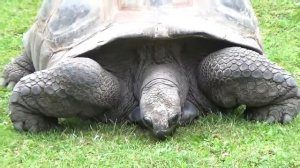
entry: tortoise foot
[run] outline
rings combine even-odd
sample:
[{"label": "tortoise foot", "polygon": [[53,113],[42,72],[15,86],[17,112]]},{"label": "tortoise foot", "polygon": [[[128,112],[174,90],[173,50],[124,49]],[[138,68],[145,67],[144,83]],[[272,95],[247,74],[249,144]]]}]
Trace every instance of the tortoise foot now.
[{"label": "tortoise foot", "polygon": [[12,108],[13,112],[10,115],[11,119],[13,123],[14,128],[18,131],[22,132],[26,131],[27,132],[37,132],[46,131],[57,126],[58,126],[58,119],[53,117],[48,117],[36,114],[30,113],[23,107],[21,106],[13,106]]},{"label": "tortoise foot", "polygon": [[288,123],[294,119],[298,113],[300,109],[300,100],[295,98],[291,98],[293,99],[288,99],[276,104],[257,108],[250,108],[246,110],[245,115],[246,119],[251,120],[259,121],[263,121],[271,123],[279,122],[282,123]]},{"label": "tortoise foot", "polygon": [[6,67],[3,74],[0,85],[3,87],[7,87],[8,88],[13,89],[16,84],[21,78],[34,72],[34,68],[32,63],[30,59],[24,54],[16,58],[16,59],[6,66]]}]

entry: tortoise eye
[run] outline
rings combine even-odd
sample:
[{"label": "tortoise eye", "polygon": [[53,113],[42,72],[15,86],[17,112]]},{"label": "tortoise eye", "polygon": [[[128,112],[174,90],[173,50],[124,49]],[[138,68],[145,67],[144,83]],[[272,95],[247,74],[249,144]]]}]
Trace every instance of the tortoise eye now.
[{"label": "tortoise eye", "polygon": [[148,117],[144,117],[143,120],[143,122],[146,127],[153,128],[153,124],[151,119]]},{"label": "tortoise eye", "polygon": [[179,115],[177,114],[173,116],[168,120],[169,124],[169,125],[173,125],[177,123],[179,119]]}]

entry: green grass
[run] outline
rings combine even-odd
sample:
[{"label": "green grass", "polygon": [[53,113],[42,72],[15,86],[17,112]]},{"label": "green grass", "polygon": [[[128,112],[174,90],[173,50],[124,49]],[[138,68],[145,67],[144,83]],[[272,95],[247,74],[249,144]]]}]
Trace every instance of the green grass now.
[{"label": "green grass", "polygon": [[[217,115],[211,115],[199,120],[190,126],[179,128],[174,136],[162,142],[155,140],[144,130],[134,125],[124,124],[98,124],[74,119],[63,122],[63,126],[59,129],[40,134],[18,133],[13,129],[8,116],[8,103],[10,91],[0,88],[0,167],[131,167],[300,167],[300,116],[290,125],[256,123],[246,122],[237,112],[229,116]],[[253,0],[253,4],[260,21],[265,51],[270,59],[287,69],[300,81],[300,13],[299,9],[292,0],[275,1],[271,0]],[[21,52],[22,46],[21,41],[22,35],[34,21],[37,10],[40,4],[40,0],[0,0],[0,72],[10,60]]]}]

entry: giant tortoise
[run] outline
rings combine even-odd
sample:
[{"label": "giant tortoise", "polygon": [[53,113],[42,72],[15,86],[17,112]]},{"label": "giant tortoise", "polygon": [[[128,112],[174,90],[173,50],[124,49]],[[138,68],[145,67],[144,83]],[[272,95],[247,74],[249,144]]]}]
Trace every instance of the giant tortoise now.
[{"label": "giant tortoise", "polygon": [[158,138],[164,138],[174,132],[177,126],[188,124],[199,116],[210,112],[229,111],[243,104],[247,107],[245,113],[246,118],[250,120],[285,123],[290,121],[296,116],[300,102],[300,91],[297,87],[295,79],[287,72],[267,59],[263,51],[257,19],[251,6],[250,0],[54,0],[44,0],[35,23],[23,37],[24,49],[22,54],[8,65],[4,72],[4,86],[14,87],[10,100],[10,117],[15,129],[22,131],[36,132],[46,130],[58,124],[58,118],[77,117],[81,118],[94,119],[101,122],[114,121],[127,121],[137,123],[146,127]]}]

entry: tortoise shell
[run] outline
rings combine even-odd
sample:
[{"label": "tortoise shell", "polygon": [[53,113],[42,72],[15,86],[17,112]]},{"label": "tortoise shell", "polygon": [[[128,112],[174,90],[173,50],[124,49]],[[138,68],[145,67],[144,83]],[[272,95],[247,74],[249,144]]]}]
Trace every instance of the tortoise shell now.
[{"label": "tortoise shell", "polygon": [[105,45],[117,39],[136,38],[163,39],[174,39],[186,37],[215,39],[231,43],[250,48],[262,54],[262,47],[257,20],[249,0],[54,0],[44,0],[36,21],[28,32],[24,36],[24,47],[27,54],[33,61],[36,70],[41,70],[50,67],[61,60],[67,57],[74,57]]}]

